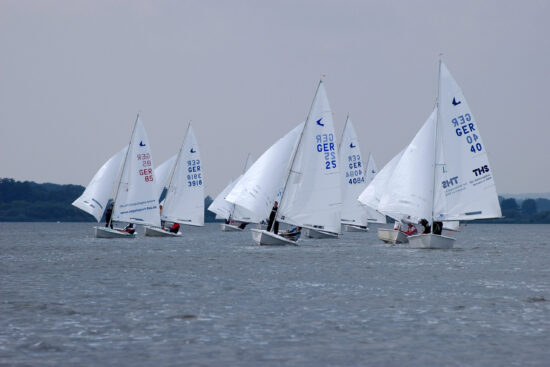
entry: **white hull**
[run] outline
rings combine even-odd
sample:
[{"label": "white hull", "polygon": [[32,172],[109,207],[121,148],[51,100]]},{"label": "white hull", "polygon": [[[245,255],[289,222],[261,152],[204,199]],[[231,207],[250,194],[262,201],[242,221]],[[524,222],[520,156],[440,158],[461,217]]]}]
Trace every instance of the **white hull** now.
[{"label": "white hull", "polygon": [[121,229],[112,229],[108,227],[96,227],[98,226],[94,227],[95,233],[95,237],[98,238],[135,238],[136,236],[135,232],[132,234],[126,232],[122,232]]},{"label": "white hull", "polygon": [[182,233],[180,232],[176,233],[170,232],[161,228],[155,227],[145,226],[145,236],[156,237],[181,237]]},{"label": "white hull", "polygon": [[292,241],[281,236],[275,234],[271,232],[267,232],[266,230],[251,229],[252,237],[255,242],[260,245],[275,246],[280,246],[291,245],[296,246],[296,242]]},{"label": "white hull", "polygon": [[306,237],[316,239],[334,239],[338,238],[338,234],[333,233],[309,228],[304,228],[303,230],[305,234]]},{"label": "white hull", "polygon": [[350,232],[368,232],[369,230],[369,228],[365,226],[362,226],[350,224],[343,224],[343,231]]},{"label": "white hull", "polygon": [[455,239],[453,238],[435,234],[432,233],[428,234],[422,234],[410,236],[408,237],[410,248],[430,249],[449,249],[453,247]]},{"label": "white hull", "polygon": [[221,226],[221,230],[225,232],[240,232],[244,230],[242,229],[237,226],[229,224],[222,223]]},{"label": "white hull", "polygon": [[378,231],[378,235],[379,239],[380,239],[386,243],[396,244],[403,243],[408,243],[408,239],[407,235],[402,232],[398,230],[391,229],[385,228],[379,228]]}]

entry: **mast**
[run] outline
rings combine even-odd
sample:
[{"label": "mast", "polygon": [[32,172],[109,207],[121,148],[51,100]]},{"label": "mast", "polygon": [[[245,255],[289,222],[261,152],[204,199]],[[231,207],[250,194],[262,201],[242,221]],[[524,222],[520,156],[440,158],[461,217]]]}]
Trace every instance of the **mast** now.
[{"label": "mast", "polygon": [[322,79],[321,79],[316,90],[312,103],[302,130],[297,144],[292,156],[291,163],[288,170],[287,175],[286,181],[285,182],[279,203],[283,204],[282,203],[290,175],[293,166],[295,161],[296,155],[300,146],[302,142],[302,138],[311,114],[312,108],[314,104],[320,87],[322,83]]},{"label": "mast", "polygon": [[[139,120],[139,112],[138,112],[132,132],[130,140],[123,163],[121,172],[120,173],[118,180],[117,188],[114,196],[113,203],[116,203],[116,199],[117,199],[120,187],[121,181],[125,171],[125,167],[128,156],[130,150],[134,135],[138,120]],[[112,215],[108,223],[109,227],[112,221]]]},{"label": "mast", "polygon": [[172,183],[174,175],[179,164],[179,162],[185,143],[191,124],[191,122],[189,122],[188,127],[186,131],[186,133],[184,137],[184,141],[183,141],[177,156],[175,164],[172,170],[167,188],[167,196]]},{"label": "mast", "polygon": [[440,110],[439,106],[440,100],[440,91],[441,69],[441,64],[442,62],[440,53],[438,76],[437,96],[436,103],[437,112],[436,114],[435,133],[434,156],[433,167],[434,173],[432,189],[432,210],[430,223],[432,226],[433,231],[434,212],[435,200],[436,187],[437,161],[438,139],[438,127],[440,119]]}]

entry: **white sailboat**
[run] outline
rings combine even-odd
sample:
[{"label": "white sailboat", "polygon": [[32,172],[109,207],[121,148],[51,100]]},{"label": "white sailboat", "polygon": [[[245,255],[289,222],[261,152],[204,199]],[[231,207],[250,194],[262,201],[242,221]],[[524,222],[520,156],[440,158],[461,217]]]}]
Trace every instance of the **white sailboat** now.
[{"label": "white sailboat", "polygon": [[[259,157],[238,181],[230,192],[226,197],[226,201],[233,204],[238,208],[243,209],[251,213],[255,218],[267,219],[274,201],[279,200],[285,184],[292,157],[305,123],[301,123],[274,144]],[[293,242],[282,237],[274,235],[283,244],[294,244]],[[251,229],[254,239],[260,232],[256,229]]]},{"label": "white sailboat", "polygon": [[[494,218],[501,216],[501,211],[485,147],[480,135],[479,128],[460,88],[444,64],[440,62],[437,106],[430,117],[405,151],[393,172],[386,191],[380,200],[378,210],[395,218],[405,213],[411,216],[411,220],[426,219],[434,229],[434,221],[442,226],[442,222]],[[408,242],[412,248],[452,248],[456,239],[436,233],[408,236]]]},{"label": "white sailboat", "polygon": [[[276,216],[276,220],[308,230],[312,233],[317,233],[329,236],[337,236],[340,230],[341,204],[340,172],[332,114],[324,86],[321,80],[291,161],[291,164],[286,174],[286,182],[283,188],[278,210]],[[257,243],[267,245],[283,245],[292,242],[281,236],[265,230],[253,230],[253,238]]]},{"label": "white sailboat", "polygon": [[[134,127],[129,145],[114,156],[100,168],[82,195],[74,201],[73,205],[93,215],[99,222],[110,197],[114,197],[114,208],[110,221],[127,222],[136,224],[153,225],[160,224],[157,201],[155,195],[153,164],[151,152],[146,132],[138,115]],[[123,231],[119,228],[115,229],[95,226],[95,235],[99,238],[114,238],[135,237],[135,233],[131,234]]]},{"label": "white sailboat", "polygon": [[362,232],[368,232],[368,221],[385,223],[385,217],[358,201],[357,198],[373,178],[376,173],[376,166],[372,156],[370,154],[366,165],[363,159],[359,139],[352,122],[348,115],[345,125],[339,147],[340,166],[342,171],[342,215],[341,222],[345,231]]},{"label": "white sailboat", "polygon": [[[178,155],[169,159],[166,164],[171,165],[171,169],[161,166],[160,175],[164,176],[166,171],[170,172],[165,181],[160,181],[163,190],[156,190],[162,192],[166,186],[167,190],[161,215],[161,220],[166,222],[197,226],[204,226],[204,180],[198,142],[190,123]],[[159,226],[145,226],[145,236],[163,237],[182,236],[181,232],[174,233]]]},{"label": "white sailboat", "polygon": [[229,183],[215,199],[208,208],[208,210],[216,214],[217,219],[223,219],[227,222],[221,224],[221,230],[227,232],[240,232],[244,230],[240,227],[242,223],[259,223],[264,218],[258,218],[254,214],[243,208],[225,200],[227,196],[247,171],[252,164],[252,159],[250,154],[248,154],[242,174],[237,178]]}]

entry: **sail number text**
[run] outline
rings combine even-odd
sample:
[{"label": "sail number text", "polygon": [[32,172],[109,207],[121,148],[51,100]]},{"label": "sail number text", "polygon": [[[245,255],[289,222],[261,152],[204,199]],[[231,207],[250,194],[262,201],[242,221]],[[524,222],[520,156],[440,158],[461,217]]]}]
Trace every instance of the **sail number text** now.
[{"label": "sail number text", "polygon": [[188,187],[199,186],[201,186],[203,182],[202,181],[202,174],[201,170],[200,161],[199,159],[195,159],[191,160],[188,160],[187,163],[188,168],[186,169],[188,170],[187,179]]},{"label": "sail number text", "polygon": [[457,136],[464,136],[467,142],[470,146],[470,151],[474,153],[480,152],[482,149],[482,145],[479,141],[479,136],[475,132],[476,130],[475,125],[472,121],[472,116],[468,113],[464,114],[452,119],[453,126],[455,130]]},{"label": "sail number text", "polygon": [[142,162],[142,167],[144,167],[143,169],[139,169],[139,175],[144,177],[144,181],[147,182],[152,182],[154,181],[153,172],[152,168],[148,168],[146,167],[151,167],[152,165],[149,153],[144,153],[142,154],[137,154],[137,159]]},{"label": "sail number text", "polygon": [[316,137],[316,144],[317,142],[316,149],[318,153],[324,153],[325,167],[326,170],[329,170],[337,168],[337,162],[335,149],[334,136],[332,133],[327,134],[318,134]]},{"label": "sail number text", "polygon": [[364,172],[362,168],[362,164],[361,159],[359,154],[353,154],[348,156],[348,169],[346,172],[346,180],[347,178],[350,185],[364,183],[365,181]]}]

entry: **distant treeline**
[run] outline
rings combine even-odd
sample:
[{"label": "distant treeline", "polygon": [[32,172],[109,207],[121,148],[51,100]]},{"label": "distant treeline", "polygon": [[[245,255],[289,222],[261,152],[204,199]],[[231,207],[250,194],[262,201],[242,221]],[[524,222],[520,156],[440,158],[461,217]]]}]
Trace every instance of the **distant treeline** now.
[{"label": "distant treeline", "polygon": [[502,212],[504,218],[487,221],[482,221],[489,223],[550,223],[550,200],[542,198],[534,199],[529,199],[523,200],[518,203],[515,198],[504,198],[499,196],[499,200]]},{"label": "distant treeline", "polygon": [[[48,221],[79,222],[96,221],[92,216],[72,206],[71,203],[83,193],[84,187],[77,185],[61,185],[48,183],[40,184],[28,181],[22,182],[7,178],[0,179],[0,221]],[[519,202],[512,198],[499,197],[501,207],[504,218],[477,222],[496,223],[550,223],[550,200],[542,198],[536,199],[527,199]],[[206,210],[213,200],[208,195],[205,199],[205,222],[215,222],[215,214]]]},{"label": "distant treeline", "polygon": [[[95,221],[94,217],[82,211],[71,205],[72,202],[82,194],[85,188],[79,185],[61,185],[48,183],[40,184],[28,181],[22,182],[7,178],[0,179],[0,221],[23,222],[43,221],[46,222],[84,222]],[[215,221],[215,214],[210,212],[205,209],[205,222]],[[205,199],[205,208],[209,206],[212,200],[208,195]]]}]

